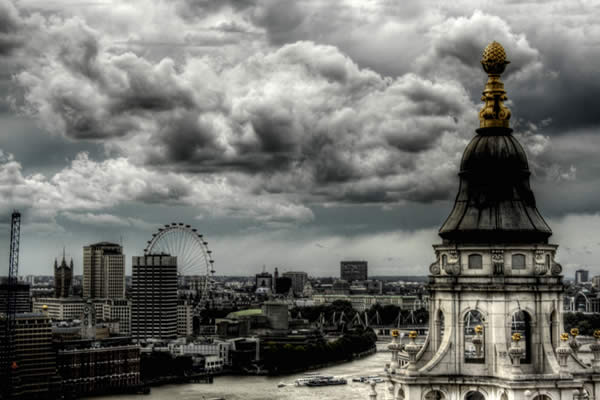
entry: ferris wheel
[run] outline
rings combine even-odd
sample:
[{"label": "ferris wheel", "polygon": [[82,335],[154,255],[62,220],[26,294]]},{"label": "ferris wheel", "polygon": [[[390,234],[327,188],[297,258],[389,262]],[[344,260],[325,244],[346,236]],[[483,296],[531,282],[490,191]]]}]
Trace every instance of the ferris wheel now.
[{"label": "ferris wheel", "polygon": [[208,243],[202,235],[189,225],[181,223],[171,223],[159,228],[157,232],[152,235],[152,239],[147,242],[147,246],[144,250],[144,254],[153,254],[162,253],[177,257],[177,264],[178,274],[181,280],[192,282],[194,287],[201,293],[200,303],[205,304],[208,299],[209,292],[211,288],[212,281],[211,277],[215,274],[212,252],[208,247]]}]

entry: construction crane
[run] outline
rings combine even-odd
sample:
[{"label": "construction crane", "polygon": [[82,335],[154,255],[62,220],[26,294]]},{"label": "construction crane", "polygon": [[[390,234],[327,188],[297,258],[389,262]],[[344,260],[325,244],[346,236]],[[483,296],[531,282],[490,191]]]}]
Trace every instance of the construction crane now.
[{"label": "construction crane", "polygon": [[10,398],[14,381],[14,375],[18,366],[14,356],[16,356],[14,347],[16,316],[16,289],[18,278],[19,246],[20,242],[20,235],[21,215],[18,211],[14,210],[12,214],[11,223],[9,266],[7,285],[7,304],[5,326],[5,343],[4,351],[5,355],[3,368],[7,378],[7,385],[1,385],[6,389],[3,391],[6,398]]}]

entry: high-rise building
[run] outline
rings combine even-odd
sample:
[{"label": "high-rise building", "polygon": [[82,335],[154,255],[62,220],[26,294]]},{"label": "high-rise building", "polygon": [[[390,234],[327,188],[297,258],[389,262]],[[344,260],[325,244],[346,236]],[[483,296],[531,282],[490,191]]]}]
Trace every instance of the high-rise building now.
[{"label": "high-rise building", "polygon": [[359,281],[364,281],[368,279],[368,265],[367,261],[342,261],[340,264],[340,279],[344,280],[348,282]]},{"label": "high-rise building", "polygon": [[120,245],[107,242],[102,242],[83,247],[83,298],[110,298],[117,299],[124,298],[125,294],[125,258]]},{"label": "high-rise building", "polygon": [[54,275],[55,297],[60,298],[64,298],[69,297],[71,290],[73,275],[73,260],[71,259],[69,264],[67,264],[64,252],[63,253],[62,261],[59,265],[55,258],[54,267]]},{"label": "high-rise building", "polygon": [[578,285],[579,284],[585,283],[589,281],[589,271],[584,269],[578,269],[575,273],[575,281]]},{"label": "high-rise building", "polygon": [[[59,378],[57,374],[56,355],[52,340],[52,327],[49,317],[42,313],[29,313],[16,314],[15,321],[14,357],[11,361],[13,381],[12,398],[54,398],[59,385]],[[6,321],[4,315],[0,315],[0,327],[4,333]]]},{"label": "high-rise building", "polygon": [[[13,288],[15,292],[16,304],[16,313],[26,313],[31,312],[31,308],[30,285],[22,282],[17,282]],[[8,308],[8,285],[5,277],[0,284],[0,313],[6,313]]]},{"label": "high-rise building", "polygon": [[185,300],[179,300],[177,308],[177,335],[181,337],[185,337],[193,335],[193,307],[189,301]]},{"label": "high-rise building", "polygon": [[137,339],[155,338],[168,339],[177,337],[177,307],[178,303],[177,288],[178,281],[177,276],[177,258],[169,255],[161,254],[150,254],[142,256],[134,256],[132,263],[132,313],[131,322],[132,336]]},{"label": "high-rise building", "polygon": [[292,283],[291,288],[295,295],[302,295],[304,288],[304,286],[308,279],[307,273],[300,271],[291,271],[289,272],[285,272],[281,275],[284,277],[290,278]]}]

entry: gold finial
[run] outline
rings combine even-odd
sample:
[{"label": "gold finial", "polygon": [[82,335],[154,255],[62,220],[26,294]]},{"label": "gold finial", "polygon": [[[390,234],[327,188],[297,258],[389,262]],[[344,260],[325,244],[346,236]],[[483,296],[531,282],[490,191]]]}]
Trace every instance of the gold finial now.
[{"label": "gold finial", "polygon": [[521,334],[517,332],[518,333],[513,333],[512,336],[512,340],[517,343],[522,339]]},{"label": "gold finial", "polygon": [[570,331],[571,336],[576,337],[579,335],[579,329],[577,328],[572,328]]},{"label": "gold finial", "polygon": [[483,68],[488,75],[488,79],[481,100],[486,103],[479,113],[480,119],[480,128],[497,127],[509,128],[509,120],[511,116],[511,112],[503,103],[507,98],[503,83],[499,77],[504,71],[506,66],[509,62],[506,58],[506,54],[502,45],[497,42],[493,41],[484,50],[481,62]]},{"label": "gold finial", "polygon": [[562,333],[560,337],[562,341],[567,341],[569,338],[569,334],[565,332],[566,333]]},{"label": "gold finial", "polygon": [[399,331],[397,330],[392,330],[391,332],[391,336],[396,337],[400,336],[399,335]]},{"label": "gold finial", "polygon": [[482,333],[483,331],[483,326],[479,325],[477,325],[474,329],[474,331],[478,334]]},{"label": "gold finial", "polygon": [[594,338],[599,339],[600,339],[600,329],[598,329],[594,331],[593,334]]},{"label": "gold finial", "polygon": [[416,331],[410,331],[408,335],[409,338],[412,339],[413,339],[417,338],[418,334]]}]

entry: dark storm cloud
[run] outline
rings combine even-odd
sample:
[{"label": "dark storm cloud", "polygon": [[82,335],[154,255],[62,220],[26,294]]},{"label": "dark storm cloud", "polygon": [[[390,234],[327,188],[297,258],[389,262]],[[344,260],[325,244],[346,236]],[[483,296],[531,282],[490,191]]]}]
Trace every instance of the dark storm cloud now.
[{"label": "dark storm cloud", "polygon": [[[335,47],[298,42],[264,54],[258,54],[232,66],[220,66],[206,58],[190,58],[182,65],[168,58],[153,62],[130,52],[116,54],[103,47],[98,33],[78,19],[70,19],[52,28],[49,33],[59,45],[48,50],[45,59],[18,75],[17,80],[26,90],[26,110],[37,114],[48,129],[75,139],[104,139],[111,149],[142,163],[188,172],[259,173],[254,190],[309,194],[318,199],[344,201],[340,194],[347,194],[350,203],[359,198],[396,202],[406,196],[418,200],[418,193],[438,193],[437,189],[416,187],[429,172],[414,161],[423,153],[430,151],[443,133],[460,131],[472,106],[462,88],[452,82],[433,82],[414,75],[407,75],[394,80],[358,66]],[[388,175],[405,175],[404,182],[384,183]],[[291,172],[299,168],[304,172],[300,183]]]},{"label": "dark storm cloud", "polygon": [[0,0],[0,57],[9,55],[16,49],[22,46],[25,41],[23,29],[23,22],[20,17],[18,11],[9,0]]}]

